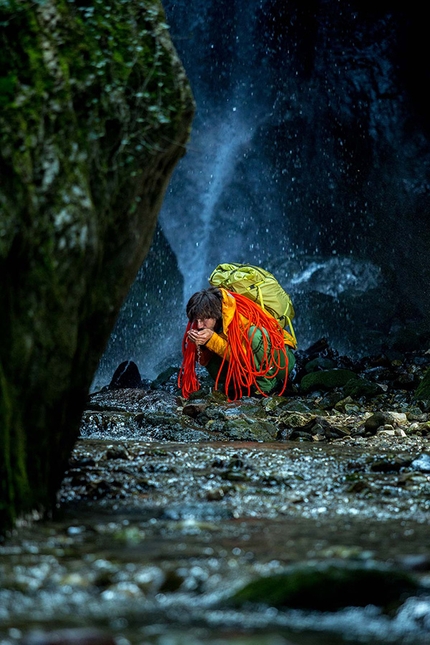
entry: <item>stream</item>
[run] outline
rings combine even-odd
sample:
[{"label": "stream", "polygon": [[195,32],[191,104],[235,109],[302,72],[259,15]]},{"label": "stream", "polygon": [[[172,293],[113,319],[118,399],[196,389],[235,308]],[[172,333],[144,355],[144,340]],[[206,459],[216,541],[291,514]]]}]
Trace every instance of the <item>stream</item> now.
[{"label": "stream", "polygon": [[[59,494],[57,514],[52,520],[24,519],[0,545],[0,644],[69,642],[47,638],[57,630],[90,628],[102,635],[101,643],[168,645],[322,645],[359,644],[422,645],[430,643],[430,561],[428,524],[430,507],[429,437],[397,432],[382,432],[369,437],[354,433],[329,441],[260,440],[227,440],[213,419],[199,426],[194,417],[182,414],[177,398],[168,392],[120,391],[95,394],[82,420],[81,436],[76,445]],[[420,592],[401,599],[396,609],[388,612],[372,603],[330,611],[271,606],[263,603],[233,607],[227,600],[252,579],[280,574],[302,563],[316,567],[329,563],[367,567],[375,564],[413,574],[419,582]],[[241,420],[249,417],[249,406],[268,406],[267,402],[248,400],[217,405],[218,417]],[[285,417],[272,410],[265,423],[285,423]],[[341,419],[351,425],[351,408]],[[150,425],[145,413],[158,420]]]}]

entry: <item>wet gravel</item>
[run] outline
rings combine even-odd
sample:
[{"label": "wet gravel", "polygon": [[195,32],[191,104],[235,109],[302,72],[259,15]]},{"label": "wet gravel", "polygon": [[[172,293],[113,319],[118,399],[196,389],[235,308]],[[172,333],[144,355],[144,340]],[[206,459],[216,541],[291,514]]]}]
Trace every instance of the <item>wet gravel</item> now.
[{"label": "wet gravel", "polygon": [[[358,400],[323,392],[263,400],[247,399],[232,404],[211,394],[185,403],[171,386],[160,390],[109,390],[92,395],[82,419],[81,436],[76,445],[58,497],[57,516],[49,521],[23,520],[0,546],[0,642],[4,645],[19,643],[36,629],[95,627],[114,637],[116,644],[198,645],[202,643],[249,645],[337,645],[343,643],[379,643],[424,645],[430,641],[430,466],[429,413],[414,403],[410,392],[388,390],[375,399]],[[408,599],[390,616],[376,607],[350,608],[334,613],[276,610],[270,607],[228,609],[222,603],[234,590],[256,577],[281,572],[294,563],[331,561],[381,563],[414,573],[425,592]],[[383,424],[372,430],[368,420],[377,412],[386,414]]]}]

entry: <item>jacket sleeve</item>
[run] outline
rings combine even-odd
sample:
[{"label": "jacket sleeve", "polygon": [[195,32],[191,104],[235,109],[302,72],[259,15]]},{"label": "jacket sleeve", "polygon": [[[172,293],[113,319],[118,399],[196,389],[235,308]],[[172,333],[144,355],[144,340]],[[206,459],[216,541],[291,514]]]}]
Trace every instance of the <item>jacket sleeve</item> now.
[{"label": "jacket sleeve", "polygon": [[[205,347],[215,353],[221,357],[224,357],[225,352],[228,345],[228,341],[215,332],[213,334],[206,344]],[[229,359],[229,352],[225,358]]]}]

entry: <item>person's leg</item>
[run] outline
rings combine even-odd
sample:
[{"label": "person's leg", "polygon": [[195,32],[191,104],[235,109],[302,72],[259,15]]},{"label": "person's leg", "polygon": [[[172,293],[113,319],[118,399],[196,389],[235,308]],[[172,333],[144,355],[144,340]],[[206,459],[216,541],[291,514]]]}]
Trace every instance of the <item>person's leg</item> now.
[{"label": "person's leg", "polygon": [[[214,381],[216,381],[222,362],[222,358],[215,354],[212,355],[208,363],[205,367],[210,375]],[[218,380],[219,388],[222,389],[225,383],[226,376],[227,370],[227,363],[225,363],[222,370]]]},{"label": "person's leg", "polygon": [[[267,394],[274,390],[284,382],[287,369],[289,375],[294,367],[295,363],[295,358],[291,349],[285,345],[286,354],[278,350],[275,354],[276,362],[279,368],[275,364],[269,372],[268,377],[261,377],[257,379],[258,385],[263,392]],[[266,338],[266,344],[261,330],[252,326],[249,333],[252,340],[251,344],[256,368],[260,370],[264,367],[264,363],[270,350],[267,332],[264,331]],[[275,376],[270,378],[271,373]]]}]

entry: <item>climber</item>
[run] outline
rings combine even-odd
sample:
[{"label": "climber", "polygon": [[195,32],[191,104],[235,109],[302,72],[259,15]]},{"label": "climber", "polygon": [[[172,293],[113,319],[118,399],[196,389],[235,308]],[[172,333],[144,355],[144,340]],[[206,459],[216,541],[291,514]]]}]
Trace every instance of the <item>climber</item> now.
[{"label": "climber", "polygon": [[215,381],[215,389],[223,389],[230,400],[236,400],[245,395],[250,396],[255,394],[265,396],[276,393],[282,394],[285,390],[288,376],[294,367],[295,359],[292,350],[296,345],[294,338],[282,328],[276,319],[250,299],[237,293],[230,292],[223,288],[211,287],[193,294],[187,305],[186,312],[189,320],[183,341],[183,360],[178,379],[178,383],[185,398],[200,388],[195,369],[196,360],[205,367]]}]

